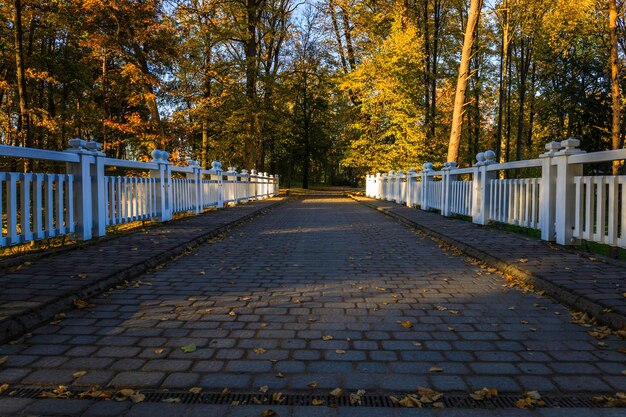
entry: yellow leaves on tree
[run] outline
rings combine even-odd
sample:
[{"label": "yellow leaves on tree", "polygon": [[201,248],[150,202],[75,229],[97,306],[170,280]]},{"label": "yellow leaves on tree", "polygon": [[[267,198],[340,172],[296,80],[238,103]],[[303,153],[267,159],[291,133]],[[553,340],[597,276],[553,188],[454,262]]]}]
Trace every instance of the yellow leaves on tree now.
[{"label": "yellow leaves on tree", "polygon": [[373,171],[378,170],[384,171],[417,164],[423,161],[424,138],[419,100],[423,92],[416,81],[422,76],[424,58],[421,46],[422,40],[414,23],[403,17],[402,10],[399,8],[394,11],[393,19],[388,37],[379,43],[373,44],[358,67],[344,78],[341,88],[358,96],[361,103],[359,109],[361,114],[358,121],[354,126],[360,135],[352,144],[348,157],[344,161],[345,165]]}]

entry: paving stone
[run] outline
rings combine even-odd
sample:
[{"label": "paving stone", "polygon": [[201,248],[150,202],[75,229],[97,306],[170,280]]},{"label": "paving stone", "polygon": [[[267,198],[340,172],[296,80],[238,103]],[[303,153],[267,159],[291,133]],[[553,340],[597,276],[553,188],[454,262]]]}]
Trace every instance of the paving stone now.
[{"label": "paving stone", "polygon": [[95,402],[91,405],[88,408],[82,415],[81,417],[115,417],[122,416],[132,405],[132,403],[128,401],[122,402],[106,401],[98,401],[100,402]]},{"label": "paving stone", "polygon": [[125,417],[158,417],[162,416],[173,417],[180,417],[184,416],[188,406],[187,404],[178,404],[156,403],[140,403],[132,406],[129,411],[125,415]]},{"label": "paving stone", "polygon": [[84,411],[93,403],[87,400],[69,399],[42,399],[30,403],[22,412],[28,415],[37,415],[41,414],[49,416],[64,416],[77,415]]},{"label": "paving stone", "polygon": [[109,385],[116,387],[124,388],[131,387],[158,387],[166,375],[162,372],[152,372],[130,371],[128,372],[122,372],[116,375]]}]

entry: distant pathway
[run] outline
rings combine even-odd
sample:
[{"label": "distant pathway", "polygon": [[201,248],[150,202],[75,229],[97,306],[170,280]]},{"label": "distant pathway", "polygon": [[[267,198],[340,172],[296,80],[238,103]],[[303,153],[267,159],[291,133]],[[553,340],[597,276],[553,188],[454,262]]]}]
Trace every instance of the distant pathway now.
[{"label": "distant pathway", "polygon": [[[506,282],[501,276],[476,266],[472,260],[442,250],[435,243],[391,219],[344,197],[311,196],[285,203],[265,215],[230,232],[225,238],[209,243],[163,268],[133,278],[135,283],[91,300],[96,307],[69,311],[65,320],[34,329],[32,336],[14,344],[0,345],[0,356],[8,355],[7,363],[0,366],[0,384],[102,386],[183,390],[198,386],[208,391],[255,392],[265,385],[270,392],[325,394],[338,387],[350,392],[360,389],[381,394],[412,392],[420,385],[450,394],[465,394],[486,386],[519,396],[525,390],[538,390],[545,395],[626,391],[625,355],[616,351],[625,345],[613,336],[603,339],[604,348],[587,333],[590,329],[570,323],[568,310],[546,298],[502,287]],[[35,400],[0,397],[0,409],[43,415],[51,407],[73,415],[90,415],[107,406],[76,400]],[[157,407],[170,417],[188,412],[188,405],[136,404],[127,415],[157,415],[142,411]],[[129,401],[105,404],[121,416],[133,405]],[[223,407],[212,411],[217,416],[230,412]],[[193,345],[196,351],[185,353],[180,348]],[[72,374],[81,371],[87,372],[76,379]]]}]

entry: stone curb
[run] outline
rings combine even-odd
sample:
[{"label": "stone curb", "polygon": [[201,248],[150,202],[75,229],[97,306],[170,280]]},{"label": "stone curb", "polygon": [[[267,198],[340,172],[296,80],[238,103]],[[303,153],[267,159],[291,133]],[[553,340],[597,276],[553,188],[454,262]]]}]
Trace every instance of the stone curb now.
[{"label": "stone curb", "polygon": [[621,329],[626,327],[626,316],[613,312],[606,312],[607,307],[573,293],[567,289],[550,282],[548,278],[538,275],[518,266],[513,265],[494,256],[427,227],[381,207],[376,206],[349,193],[350,198],[361,204],[386,215],[408,226],[422,231],[434,238],[455,247],[468,256],[478,259],[499,270],[533,286],[547,295],[568,306],[584,312],[597,319],[599,323],[609,326],[614,329]]},{"label": "stone curb", "polygon": [[[0,343],[4,343],[23,335],[31,329],[53,319],[54,315],[73,308],[73,299],[79,299],[86,300],[121,282],[155,267],[159,264],[173,259],[198,246],[207,240],[242,224],[286,202],[288,198],[283,198],[269,205],[261,207],[237,219],[206,232],[176,247],[164,250],[147,259],[139,262],[130,267],[116,271],[97,281],[69,291],[55,299],[36,309],[32,309],[22,314],[13,316],[0,321]],[[180,219],[169,223],[179,221],[185,219]]]}]

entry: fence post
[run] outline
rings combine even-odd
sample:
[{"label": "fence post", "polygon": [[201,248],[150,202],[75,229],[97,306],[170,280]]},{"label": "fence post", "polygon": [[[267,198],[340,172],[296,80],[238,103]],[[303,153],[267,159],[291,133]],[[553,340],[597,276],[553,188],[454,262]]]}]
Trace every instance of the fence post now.
[{"label": "fence post", "polygon": [[406,178],[407,179],[406,186],[406,207],[414,207],[415,205],[413,201],[413,190],[416,185],[416,178],[417,174],[415,168],[409,168]]},{"label": "fence post", "polygon": [[279,176],[278,174],[274,174],[274,196],[278,196],[279,194]]},{"label": "fence post", "polygon": [[421,173],[422,178],[421,201],[421,209],[426,211],[430,209],[429,200],[428,202],[428,197],[430,178],[428,174],[433,171],[433,164],[429,162],[423,164],[423,169]]},{"label": "fence post", "polygon": [[104,177],[104,153],[100,152],[101,143],[74,138],[67,142],[72,148],[65,151],[77,154],[80,159],[78,163],[67,163],[67,172],[74,175],[76,179],[73,196],[74,209],[76,224],[76,235],[79,240],[88,240],[94,236],[104,236],[106,232],[106,199]]},{"label": "fence post", "polygon": [[156,196],[157,204],[159,207],[158,221],[163,222],[168,221],[172,219],[172,195],[171,172],[171,164],[168,160],[169,156],[168,152],[155,149],[152,151],[151,155],[153,159],[152,162],[158,164],[158,169],[149,171],[151,178],[156,178],[157,182],[156,187]]},{"label": "fence post", "polygon": [[193,181],[194,198],[195,212],[197,214],[201,213],[203,208],[202,193],[201,172],[200,162],[191,159],[187,161],[188,166],[192,168],[192,173],[187,173],[186,178]]},{"label": "fence post", "polygon": [[584,153],[584,151],[577,149],[580,144],[579,139],[571,139],[562,140],[560,144],[563,149],[554,153],[553,159],[556,163],[556,179],[555,194],[551,197],[555,199],[555,222],[556,242],[561,245],[571,245],[576,243],[573,233],[575,225],[575,213],[576,209],[574,177],[582,175],[582,164],[569,164],[569,156],[577,154]]},{"label": "fence post", "polygon": [[217,208],[223,208],[223,178],[221,162],[213,161],[212,163],[212,167],[209,171],[211,180],[217,181]]},{"label": "fence post", "polygon": [[402,204],[402,184],[403,180],[405,177],[403,170],[398,170],[396,174],[395,196],[394,201],[399,204]]},{"label": "fence post", "polygon": [[458,177],[458,175],[453,175],[452,173],[457,167],[457,163],[453,161],[444,163],[443,174],[442,179],[443,183],[442,185],[443,189],[442,190],[441,215],[448,217],[452,215],[452,199],[453,195],[452,188],[452,181],[455,181]]},{"label": "fence post", "polygon": [[477,163],[475,165],[476,169],[473,183],[472,198],[472,220],[474,224],[487,225],[489,222],[489,213],[491,205],[490,184],[491,180],[496,178],[496,172],[491,172],[487,170],[488,166],[496,163],[495,158],[495,152],[488,150],[487,151],[476,154]]},{"label": "fence post", "polygon": [[539,211],[541,239],[548,241],[555,241],[556,237],[555,219],[556,211],[556,188],[557,168],[553,163],[553,158],[561,147],[561,142],[550,142],[545,145],[546,152],[538,156],[542,159],[542,175],[540,185],[540,206]]},{"label": "fence post", "polygon": [[243,183],[242,188],[243,186],[243,200],[241,200],[245,202],[249,201],[250,197],[249,187],[250,177],[248,172],[246,169],[242,169],[241,173],[240,174],[241,182]]}]

